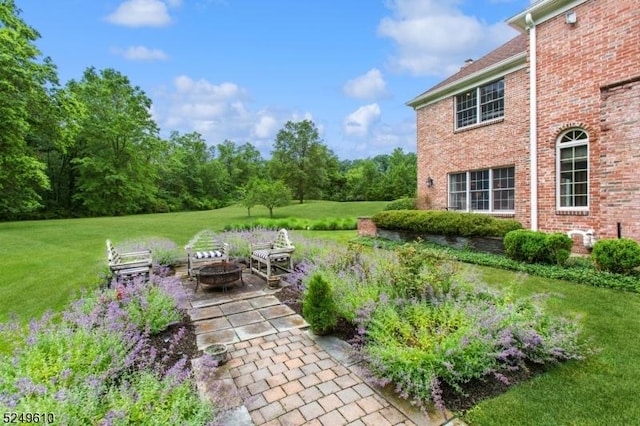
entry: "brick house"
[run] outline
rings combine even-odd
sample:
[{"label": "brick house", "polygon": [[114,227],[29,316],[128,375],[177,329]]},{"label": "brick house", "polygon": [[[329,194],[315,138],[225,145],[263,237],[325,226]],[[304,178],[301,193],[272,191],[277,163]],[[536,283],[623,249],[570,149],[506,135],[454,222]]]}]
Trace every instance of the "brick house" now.
[{"label": "brick house", "polygon": [[593,231],[596,239],[626,237],[640,241],[640,0],[541,0],[507,21],[520,35],[476,61],[469,61],[455,74],[407,103],[415,110],[417,119],[418,205],[424,209],[450,209],[485,213],[518,219],[528,229],[568,233],[574,237],[577,252],[592,242],[586,232]]}]

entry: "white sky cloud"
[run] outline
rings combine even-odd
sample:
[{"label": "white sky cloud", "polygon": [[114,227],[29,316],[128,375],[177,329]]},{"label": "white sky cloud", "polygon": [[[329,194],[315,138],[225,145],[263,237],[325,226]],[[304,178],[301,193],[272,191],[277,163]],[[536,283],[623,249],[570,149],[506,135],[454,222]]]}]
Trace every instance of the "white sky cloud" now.
[{"label": "white sky cloud", "polygon": [[367,136],[373,123],[375,123],[379,118],[381,114],[381,109],[377,103],[362,106],[345,118],[343,128],[344,133],[349,136],[355,136],[362,137]]},{"label": "white sky cloud", "polygon": [[[159,0],[126,0],[117,7],[116,11],[106,17],[107,21],[114,24],[132,27],[143,27],[147,26],[156,27],[167,26],[171,21],[167,8],[167,4]],[[179,5],[181,2],[177,0],[170,0],[170,5],[175,6]]]},{"label": "white sky cloud", "polygon": [[131,46],[126,49],[117,48],[113,48],[112,51],[115,54],[123,56],[126,59],[136,61],[164,61],[169,59],[168,55],[160,49],[154,49],[138,45],[140,46]]},{"label": "white sky cloud", "polygon": [[400,71],[408,71],[414,75],[428,75],[447,76],[459,70],[466,58],[476,59],[501,44],[514,37],[517,33],[504,23],[489,24],[473,16],[465,15],[457,6],[460,0],[394,0],[389,2],[389,6],[393,13],[392,17],[386,17],[381,20],[378,27],[379,35],[393,39],[398,50],[391,60],[391,66]]},{"label": "white sky cloud", "polygon": [[279,126],[279,124],[276,118],[265,111],[263,111],[258,114],[259,116],[258,122],[254,125],[254,133],[257,138],[263,139],[268,138],[276,134]]},{"label": "white sky cloud", "polygon": [[388,95],[385,81],[380,70],[375,68],[370,70],[366,73],[351,80],[347,81],[343,87],[343,91],[347,96],[358,99],[370,100],[374,100]]},{"label": "white sky cloud", "polygon": [[[159,91],[154,98],[153,116],[162,128],[175,130],[185,133],[196,131],[201,134],[210,145],[216,145],[227,139],[240,144],[250,142],[265,155],[269,153],[276,135],[288,120],[299,121],[313,118],[311,114],[265,108],[257,111],[251,109],[249,91],[232,82],[212,83],[205,79],[194,79],[186,75],[181,75],[173,79],[173,87]],[[322,134],[322,126],[316,123],[318,130]]]}]

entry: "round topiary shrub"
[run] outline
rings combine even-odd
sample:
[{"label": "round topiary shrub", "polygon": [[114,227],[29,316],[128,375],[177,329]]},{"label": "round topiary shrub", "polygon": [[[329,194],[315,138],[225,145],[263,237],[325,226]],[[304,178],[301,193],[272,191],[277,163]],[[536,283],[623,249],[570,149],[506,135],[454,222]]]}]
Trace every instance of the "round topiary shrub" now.
[{"label": "round topiary shrub", "polygon": [[515,260],[531,263],[543,263],[563,265],[570,255],[573,242],[571,238],[564,234],[560,233],[554,233],[548,234],[540,231],[522,230],[515,230],[507,233],[503,241],[505,249],[506,256]]},{"label": "round topiary shrub", "polygon": [[309,324],[313,332],[320,335],[327,334],[332,331],[337,323],[337,311],[330,284],[321,273],[315,273],[310,279],[303,300],[303,305],[302,312],[305,319]]},{"label": "round topiary shrub", "polygon": [[547,254],[548,258],[547,261],[553,264],[564,265],[571,253],[571,249],[573,245],[573,240],[567,235],[563,233],[554,233],[547,235],[546,244]]},{"label": "round topiary shrub", "polygon": [[640,244],[630,239],[622,238],[620,239],[614,239],[600,240],[595,243],[593,249],[591,256],[597,268],[603,270],[611,272],[627,274],[640,265]]}]

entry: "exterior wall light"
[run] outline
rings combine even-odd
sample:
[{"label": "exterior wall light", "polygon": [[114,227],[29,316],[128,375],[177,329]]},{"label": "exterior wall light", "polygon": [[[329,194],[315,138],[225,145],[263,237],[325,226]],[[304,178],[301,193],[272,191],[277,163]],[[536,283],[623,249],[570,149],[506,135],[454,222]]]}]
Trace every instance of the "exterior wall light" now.
[{"label": "exterior wall light", "polygon": [[577,15],[575,11],[569,11],[565,16],[565,23],[568,24],[572,25],[576,23],[577,21]]},{"label": "exterior wall light", "polygon": [[434,183],[433,179],[429,176],[426,181],[426,184],[428,188],[431,188],[432,187]]}]

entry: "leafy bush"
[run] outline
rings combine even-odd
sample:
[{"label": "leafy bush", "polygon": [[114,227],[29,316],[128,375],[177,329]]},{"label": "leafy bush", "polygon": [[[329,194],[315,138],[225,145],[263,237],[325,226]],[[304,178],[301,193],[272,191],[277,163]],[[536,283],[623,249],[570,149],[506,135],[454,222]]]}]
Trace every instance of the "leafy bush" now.
[{"label": "leafy bush", "polygon": [[447,296],[451,291],[454,279],[457,271],[455,265],[451,262],[452,258],[441,252],[420,247],[419,243],[409,243],[395,249],[398,260],[398,265],[389,272],[393,286],[390,294],[394,297],[404,299],[411,299],[418,298],[424,300]]},{"label": "leafy bush", "polygon": [[509,258],[530,263],[552,263],[563,265],[569,257],[573,241],[567,235],[559,233],[548,234],[540,231],[522,230],[515,230],[508,233],[504,239],[505,253]]},{"label": "leafy bush", "polygon": [[329,218],[321,220],[311,220],[295,218],[277,219],[267,219],[261,218],[254,221],[234,224],[223,227],[225,231],[230,231],[251,230],[255,228],[261,228],[269,230],[275,230],[283,228],[290,230],[353,230],[357,229],[357,220],[354,218]]},{"label": "leafy bush", "polygon": [[490,236],[501,237],[510,231],[521,228],[521,224],[514,220],[496,218],[488,215],[480,214],[443,211],[408,210],[381,211],[372,216],[372,220],[378,227],[382,228],[430,234],[460,236],[482,236],[486,237]]},{"label": "leafy bush", "polygon": [[627,274],[640,265],[640,246],[636,241],[629,239],[622,238],[620,239],[598,240],[593,247],[592,258],[598,269],[611,272]]},{"label": "leafy bush", "polygon": [[[628,275],[608,272],[596,269],[588,259],[570,258],[564,265],[530,264],[510,259],[501,255],[473,251],[444,246],[429,242],[422,242],[421,245],[449,255],[458,261],[525,273],[546,278],[563,280],[596,287],[609,288],[640,293],[640,273],[633,271]],[[381,248],[392,249],[402,244],[401,242],[385,240],[378,238],[361,237],[355,240],[362,244]]]},{"label": "leafy bush", "polygon": [[320,273],[316,273],[312,277],[309,282],[306,292],[303,299],[303,315],[308,322],[312,330],[318,334],[326,334],[332,330],[337,323],[337,311],[333,297],[330,284]]},{"label": "leafy bush", "polygon": [[383,209],[384,211],[393,210],[417,210],[416,201],[418,201],[414,198],[403,198],[396,200],[387,203]]},{"label": "leafy bush", "polygon": [[525,367],[525,362],[543,363],[582,358],[584,349],[578,343],[577,338],[579,330],[574,322],[546,316],[531,299],[512,300],[511,296],[494,295],[483,291],[481,296],[476,293],[444,301],[437,305],[429,304],[416,300],[390,300],[377,306],[366,323],[366,343],[361,350],[369,367],[381,384],[392,383],[401,396],[422,407],[429,401],[435,403],[438,408],[445,408],[441,396],[441,383],[445,382],[455,390],[462,392],[461,385],[473,379],[479,379],[491,376],[503,382],[508,381],[504,373]]},{"label": "leafy bush", "polygon": [[172,297],[160,288],[155,286],[140,284],[130,284],[126,286],[121,286],[117,288],[116,292],[118,299],[124,302],[124,309],[129,316],[130,320],[136,324],[140,330],[148,329],[151,334],[156,334],[167,328],[168,325],[181,319],[181,313],[177,310],[176,301]]},{"label": "leafy bush", "polygon": [[549,263],[554,263],[563,266],[570,256],[573,243],[573,240],[565,234],[561,233],[553,233],[548,235],[546,244],[549,255]]}]

